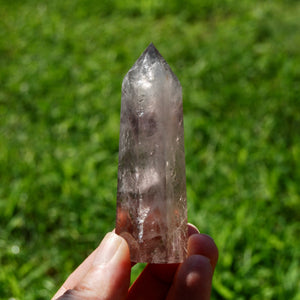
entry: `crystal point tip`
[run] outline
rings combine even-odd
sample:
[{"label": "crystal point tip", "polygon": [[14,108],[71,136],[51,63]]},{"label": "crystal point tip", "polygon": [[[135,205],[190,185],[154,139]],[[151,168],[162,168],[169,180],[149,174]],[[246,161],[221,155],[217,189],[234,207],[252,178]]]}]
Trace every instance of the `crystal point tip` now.
[{"label": "crystal point tip", "polygon": [[144,51],[134,65],[133,68],[137,65],[153,64],[157,62],[160,62],[167,65],[167,64],[163,57],[154,45],[155,44],[151,43],[149,45]]},{"label": "crystal point tip", "polygon": [[154,52],[159,53],[159,52],[152,42],[151,42],[147,48],[146,48],[145,52]]}]

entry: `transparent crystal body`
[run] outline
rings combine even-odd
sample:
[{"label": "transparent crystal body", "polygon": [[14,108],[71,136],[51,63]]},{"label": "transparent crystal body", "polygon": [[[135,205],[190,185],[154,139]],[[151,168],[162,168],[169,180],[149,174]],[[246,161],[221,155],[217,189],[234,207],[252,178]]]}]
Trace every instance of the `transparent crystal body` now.
[{"label": "transparent crystal body", "polygon": [[116,232],[127,240],[130,249],[131,261],[136,262],[161,263],[180,263],[186,258],[187,238],[187,217],[183,120],[182,99],[181,85],[169,66],[152,43],[150,44],[126,75],[123,81],[122,89],[119,154]]}]

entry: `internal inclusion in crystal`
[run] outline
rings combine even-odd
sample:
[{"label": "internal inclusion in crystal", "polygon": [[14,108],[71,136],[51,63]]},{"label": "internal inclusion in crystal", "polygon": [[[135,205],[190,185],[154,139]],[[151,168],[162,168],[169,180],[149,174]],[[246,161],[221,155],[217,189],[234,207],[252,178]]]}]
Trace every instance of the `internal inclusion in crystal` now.
[{"label": "internal inclusion in crystal", "polygon": [[126,75],[123,81],[122,90],[119,155],[116,232],[127,240],[130,249],[131,261],[136,262],[161,263],[180,263],[186,258],[187,238],[187,219],[186,196],[184,144],[183,121],[182,98],[181,85],[165,60],[154,46],[150,44]]}]

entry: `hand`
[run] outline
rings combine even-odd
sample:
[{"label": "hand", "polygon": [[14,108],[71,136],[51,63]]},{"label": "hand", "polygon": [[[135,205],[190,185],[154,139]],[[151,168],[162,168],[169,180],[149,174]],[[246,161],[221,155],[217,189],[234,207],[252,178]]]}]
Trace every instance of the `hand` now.
[{"label": "hand", "polygon": [[188,258],[181,264],[148,264],[129,290],[131,265],[128,245],[124,239],[112,232],[108,233],[99,246],[68,278],[52,299],[87,299],[110,300],[135,300],[139,299],[148,300],[178,300],[197,300],[210,299],[210,295],[212,278],[218,257],[218,251],[214,241],[208,236],[200,233],[193,225],[189,225],[188,254]]}]

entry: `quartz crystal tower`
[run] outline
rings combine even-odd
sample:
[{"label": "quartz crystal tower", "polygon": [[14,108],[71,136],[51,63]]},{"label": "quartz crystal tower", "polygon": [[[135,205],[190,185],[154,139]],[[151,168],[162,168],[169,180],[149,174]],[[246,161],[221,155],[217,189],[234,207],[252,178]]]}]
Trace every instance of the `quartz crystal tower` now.
[{"label": "quartz crystal tower", "polygon": [[150,44],[126,75],[123,81],[122,90],[119,154],[117,208],[116,233],[126,239],[129,245],[132,262],[165,263],[180,263],[186,258],[187,238],[187,219],[186,196],[184,144],[182,98],[181,85],[169,66],[153,44]]}]

